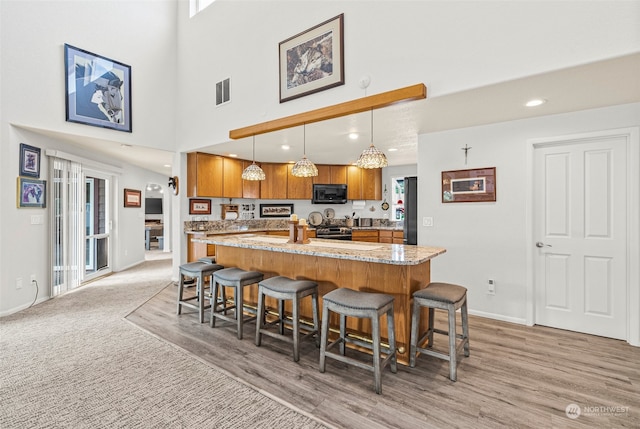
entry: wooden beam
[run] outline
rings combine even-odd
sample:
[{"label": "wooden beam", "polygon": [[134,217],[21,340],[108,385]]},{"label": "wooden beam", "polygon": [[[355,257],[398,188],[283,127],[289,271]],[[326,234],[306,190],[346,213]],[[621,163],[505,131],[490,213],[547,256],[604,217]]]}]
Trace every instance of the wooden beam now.
[{"label": "wooden beam", "polygon": [[396,103],[421,99],[425,99],[427,95],[427,88],[423,83],[414,85],[334,105],[286,117],[229,131],[229,137],[232,139],[238,139],[271,132],[279,130],[331,119],[389,106]]}]

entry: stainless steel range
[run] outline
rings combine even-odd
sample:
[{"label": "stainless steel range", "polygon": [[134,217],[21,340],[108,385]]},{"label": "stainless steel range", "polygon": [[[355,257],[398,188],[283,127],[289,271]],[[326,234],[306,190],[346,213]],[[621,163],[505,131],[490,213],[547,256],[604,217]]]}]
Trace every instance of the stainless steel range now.
[{"label": "stainless steel range", "polygon": [[347,227],[331,226],[329,227],[320,227],[316,228],[316,237],[322,239],[348,240],[352,240],[352,229]]}]

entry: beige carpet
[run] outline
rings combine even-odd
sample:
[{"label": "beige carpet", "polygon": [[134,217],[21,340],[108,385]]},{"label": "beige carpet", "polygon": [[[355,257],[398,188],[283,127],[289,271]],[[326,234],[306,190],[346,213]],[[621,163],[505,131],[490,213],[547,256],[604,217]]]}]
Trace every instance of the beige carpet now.
[{"label": "beige carpet", "polygon": [[4,429],[15,428],[302,428],[323,428],[321,423],[257,391],[187,353],[148,334],[124,320],[125,316],[169,284],[171,265],[169,254],[154,253],[143,265],[104,278],[63,296],[0,319],[0,427]]}]

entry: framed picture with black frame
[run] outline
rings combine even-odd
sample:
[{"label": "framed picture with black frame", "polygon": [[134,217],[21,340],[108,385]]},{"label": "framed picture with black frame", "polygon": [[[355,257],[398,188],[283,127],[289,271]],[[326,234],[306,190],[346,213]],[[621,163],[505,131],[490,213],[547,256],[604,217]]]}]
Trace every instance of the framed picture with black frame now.
[{"label": "framed picture with black frame", "polygon": [[66,121],[73,122],[127,132],[132,132],[131,104],[131,67],[119,62],[70,45],[64,44],[65,66],[66,112]]},{"label": "framed picture with black frame", "polygon": [[280,103],[345,84],[343,55],[344,47],[344,14],[339,15],[279,43],[279,69]]},{"label": "framed picture with black frame", "polygon": [[20,176],[28,176],[38,178],[40,177],[40,171],[41,149],[36,147],[21,143],[20,146]]},{"label": "framed picture with black frame", "polygon": [[293,214],[294,204],[259,204],[260,213],[260,217],[264,217],[281,218],[288,217]]}]

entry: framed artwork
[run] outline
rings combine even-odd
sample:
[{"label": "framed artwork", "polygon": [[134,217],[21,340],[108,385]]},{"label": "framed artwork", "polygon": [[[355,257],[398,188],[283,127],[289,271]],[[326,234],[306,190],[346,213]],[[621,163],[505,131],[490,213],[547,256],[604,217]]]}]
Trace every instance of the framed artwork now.
[{"label": "framed artwork", "polygon": [[17,182],[17,208],[46,208],[46,181],[22,177],[18,177]]},{"label": "framed artwork", "polygon": [[207,199],[189,199],[189,214],[204,215],[211,215],[211,200]]},{"label": "framed artwork", "polygon": [[20,176],[29,176],[39,178],[40,174],[40,169],[41,149],[28,145],[21,143],[20,146]]},{"label": "framed artwork", "polygon": [[142,194],[140,190],[128,189],[124,189],[124,207],[141,207]]},{"label": "framed artwork", "polygon": [[343,52],[344,48],[343,33],[343,14],[339,15],[298,34],[284,41],[279,44],[280,103],[344,84],[344,71]]},{"label": "framed artwork", "polygon": [[260,217],[271,217],[278,218],[289,217],[293,212],[294,204],[260,204]]},{"label": "framed artwork", "polygon": [[472,169],[465,170],[445,171],[442,172],[442,203],[467,202],[496,202],[496,170],[494,166],[490,168]]},{"label": "framed artwork", "polygon": [[121,63],[75,47],[65,44],[65,72],[66,104],[66,121],[113,129],[126,132],[132,132],[131,111],[131,67]]}]

